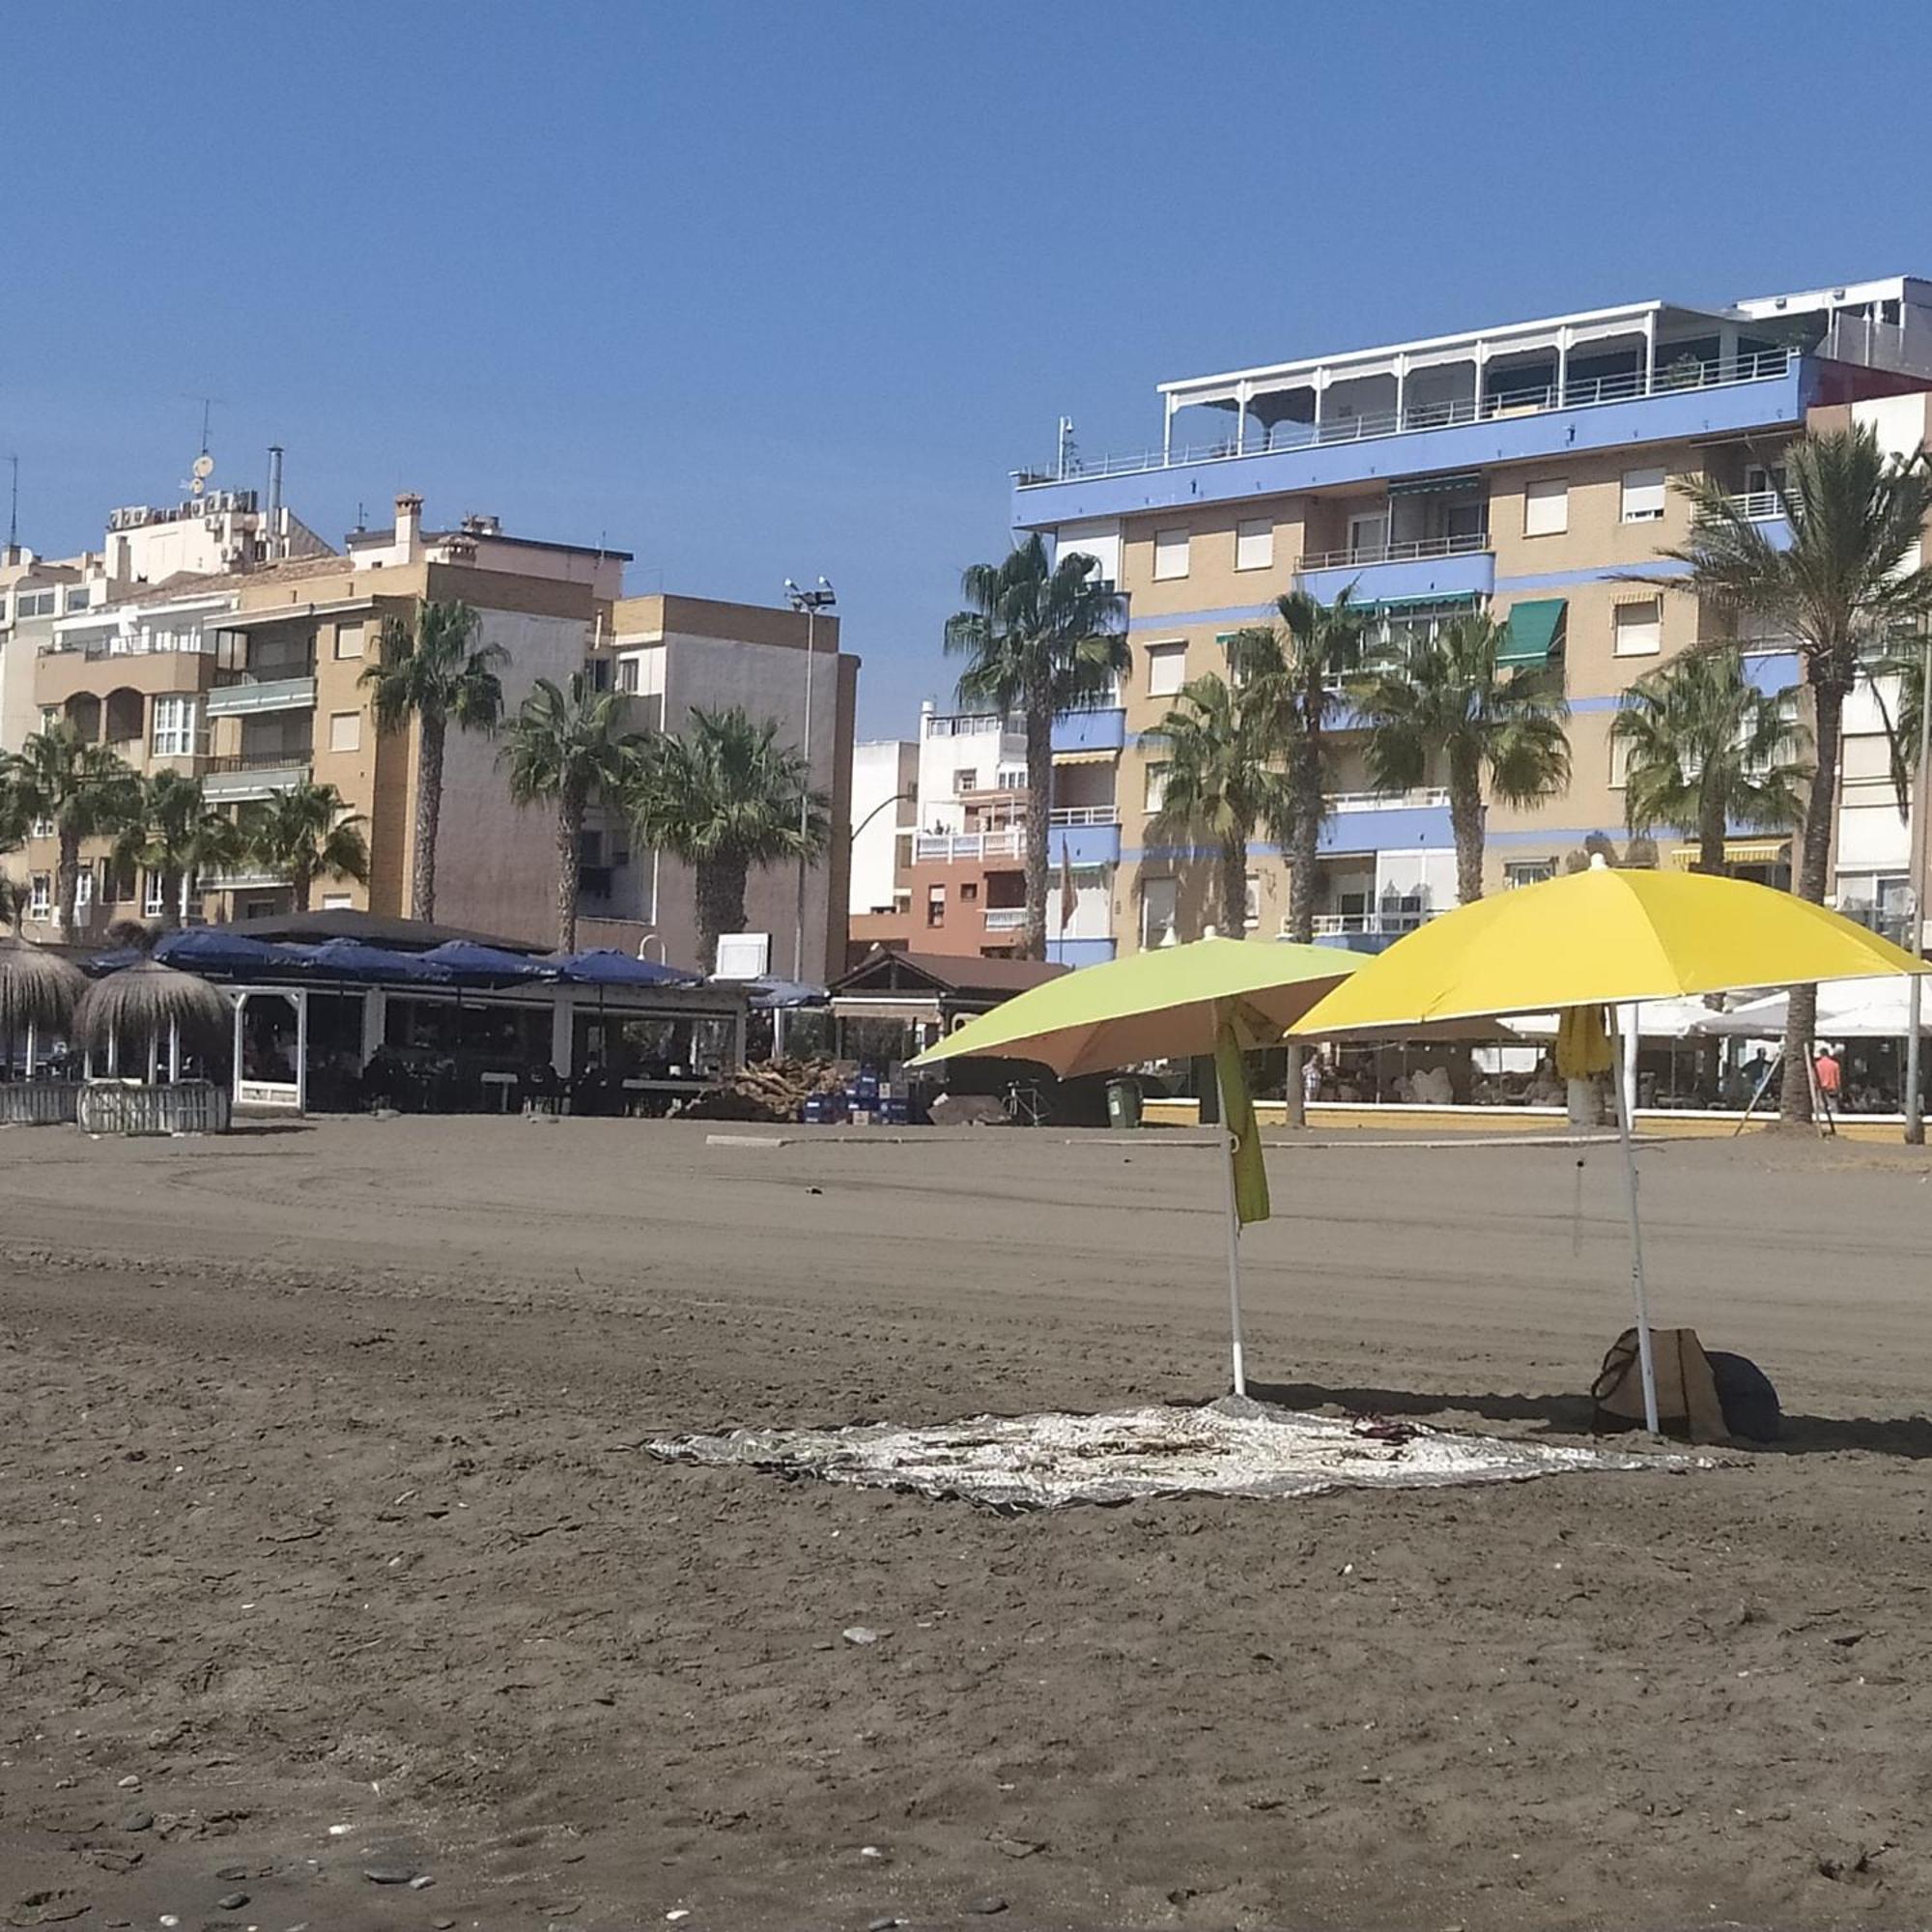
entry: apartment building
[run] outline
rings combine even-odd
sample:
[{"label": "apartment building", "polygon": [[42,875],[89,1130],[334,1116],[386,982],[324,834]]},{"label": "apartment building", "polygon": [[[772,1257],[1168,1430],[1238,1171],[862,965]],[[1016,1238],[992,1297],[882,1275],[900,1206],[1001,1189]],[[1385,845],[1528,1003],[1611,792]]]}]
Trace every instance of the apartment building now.
[{"label": "apartment building", "polygon": [[[916,782],[917,817],[900,835],[895,904],[853,917],[852,940],[933,953],[1005,957],[1015,953],[1025,919],[1024,821],[1030,794],[1020,722],[991,713],[943,711],[929,700],[922,706]],[[1071,714],[1056,722],[1053,803],[1050,808],[1047,956],[1055,964],[1087,965],[1113,956],[1111,885],[1120,855],[1120,821],[1113,795],[1121,713],[1118,706],[1091,714]]]},{"label": "apartment building", "polygon": [[[1777,541],[1781,450],[1808,426],[1869,422],[1888,450],[1906,455],[1924,443],[1932,381],[1932,284],[1904,277],[1696,309],[1655,300],[1163,384],[1159,447],[1016,476],[1012,523],[1091,556],[1126,596],[1133,665],[1115,710],[1061,721],[1067,743],[1104,749],[1108,794],[1124,827],[1108,879],[1110,928],[1120,952],[1197,936],[1212,912],[1212,853],[1156,830],[1164,771],[1154,728],[1185,679],[1225,667],[1227,639],[1241,626],[1270,621],[1278,595],[1296,585],[1327,603],[1350,587],[1387,639],[1484,608],[1506,622],[1515,662],[1561,664],[1570,703],[1575,778],[1567,795],[1539,809],[1488,808],[1486,891],[1547,877],[1595,831],[1622,838],[1624,782],[1609,725],[1627,686],[1694,641],[1736,636],[1729,618],[1677,586],[1687,568],[1659,554],[1689,536],[1689,511],[1674,479],[1713,477]],[[1378,795],[1346,729],[1321,845],[1318,929],[1334,941],[1372,951],[1457,899],[1447,795],[1432,784],[1401,796]],[[1875,918],[1905,883],[1906,838],[1887,787],[1879,703],[1861,692],[1847,721],[1845,803],[1836,831],[1835,894],[1846,909]],[[1289,903],[1282,853],[1264,842],[1254,849],[1249,928],[1276,934]],[[1801,668],[1788,639],[1745,634],[1750,674],[1767,691],[1797,686]],[[1741,836],[1730,848],[1735,869],[1769,879],[1788,878],[1789,840]],[[1688,864],[1689,843],[1663,834],[1662,864]]]},{"label": "apartment building", "polygon": [[[669,594],[618,598],[600,616],[592,674],[630,697],[633,728],[685,732],[694,711],[743,707],[754,722],[775,721],[780,743],[805,751],[811,787],[826,800],[832,838],[822,858],[807,868],[802,913],[796,864],[753,869],[747,886],[748,931],[762,936],[769,972],[821,985],[842,972],[847,949],[852,768],[859,659],[842,651],[838,618],[784,609]],[[674,964],[697,958],[694,882],[690,869],[660,853],[630,854],[628,831],[606,814],[587,831],[585,861],[611,867],[611,899],[602,909],[586,895],[586,943],[636,947],[652,936]]]},{"label": "apartment building", "polygon": [[865,740],[854,744],[850,813],[848,908],[854,943],[861,938],[861,923],[874,917],[892,919],[909,908],[911,841],[918,823],[919,744],[908,739]]},{"label": "apartment building", "polygon": [[[678,729],[693,705],[742,702],[788,729],[805,620],[790,613],[687,599],[623,599],[625,552],[509,535],[495,517],[471,516],[448,530],[425,528],[419,497],[399,495],[391,526],[350,532],[338,554],[284,515],[262,522],[247,492],[227,503],[115,513],[101,580],[112,594],[70,614],[44,616],[45,637],[33,639],[33,724],[63,717],[144,774],[168,768],[198,775],[210,804],[239,812],[303,780],[332,784],[364,823],[372,862],[369,881],[323,880],[317,904],[402,915],[412,903],[418,734],[377,732],[362,676],[384,621],[424,600],[464,602],[479,613],[478,643],[499,646],[505,705],[512,712],[541,676],[562,684],[580,671],[636,693],[635,727]],[[555,824],[548,809],[512,804],[493,739],[452,730],[446,746],[438,854],[437,916],[444,923],[543,943],[554,936]],[[625,829],[607,820],[586,830],[581,906],[583,943],[653,950],[681,964],[696,957],[689,881],[648,853],[633,855]],[[828,660],[813,734],[815,780],[843,810],[857,663],[838,653],[836,626],[820,620],[818,644]],[[158,916],[162,883],[115,868],[103,839],[84,850],[80,929],[96,937],[115,919]],[[245,921],[289,910],[289,881],[250,867],[194,883],[188,917]],[[844,841],[811,871],[809,970],[819,975],[844,961]],[[29,883],[29,929],[52,937],[55,841],[41,828],[16,867]],[[790,945],[795,894],[760,878],[758,908]],[[184,545],[195,509],[205,542]]]}]

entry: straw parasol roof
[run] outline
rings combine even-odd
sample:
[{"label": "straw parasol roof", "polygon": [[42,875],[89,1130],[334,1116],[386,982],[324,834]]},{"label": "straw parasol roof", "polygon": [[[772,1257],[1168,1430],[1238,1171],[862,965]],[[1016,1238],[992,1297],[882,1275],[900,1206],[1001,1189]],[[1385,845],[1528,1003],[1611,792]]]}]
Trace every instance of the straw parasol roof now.
[{"label": "straw parasol roof", "polygon": [[81,972],[67,959],[16,937],[0,937],[0,1036],[10,1037],[29,1026],[55,1031],[66,1026],[87,983]]},{"label": "straw parasol roof", "polygon": [[80,1039],[90,1045],[102,1045],[115,1037],[125,1045],[163,1037],[175,1023],[185,1038],[219,1038],[232,1021],[233,1009],[226,996],[209,981],[151,959],[144,959],[89,985],[74,1010],[74,1029]]}]

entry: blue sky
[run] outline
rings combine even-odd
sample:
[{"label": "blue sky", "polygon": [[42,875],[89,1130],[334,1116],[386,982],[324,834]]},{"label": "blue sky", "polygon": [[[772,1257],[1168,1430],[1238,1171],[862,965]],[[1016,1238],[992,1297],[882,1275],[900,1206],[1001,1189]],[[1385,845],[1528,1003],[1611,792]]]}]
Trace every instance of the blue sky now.
[{"label": "blue sky", "polygon": [[287,445],[290,502],[332,538],[415,487],[435,523],[493,510],[513,529],[635,551],[632,587],[767,600],[787,575],[834,579],[862,672],[861,730],[909,734],[920,696],[951,689],[937,640],[963,565],[1006,548],[1009,469],[1047,456],[1063,411],[1090,452],[1156,440],[1158,380],[1503,319],[1658,296],[1697,302],[1897,271],[1932,272],[1922,105],[1932,82],[1932,12],[1921,4],[1798,5],[1380,5],[793,0],[793,4],[297,5],[230,11],[43,3],[11,12],[0,153],[11,241],[0,283],[0,453],[21,456],[23,540],[54,552],[94,544],[111,504],[171,498],[197,447],[200,394],[213,394],[217,482],[259,486],[270,441]]}]

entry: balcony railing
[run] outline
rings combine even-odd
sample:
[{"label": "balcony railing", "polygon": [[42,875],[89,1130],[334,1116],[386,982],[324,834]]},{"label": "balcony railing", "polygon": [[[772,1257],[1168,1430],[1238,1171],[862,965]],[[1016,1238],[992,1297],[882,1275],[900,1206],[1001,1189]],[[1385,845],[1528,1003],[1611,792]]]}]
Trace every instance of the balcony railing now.
[{"label": "balcony railing", "polygon": [[285,751],[245,751],[242,753],[212,755],[203,760],[203,774],[213,776],[268,770],[299,768],[305,777],[314,756],[310,748]]},{"label": "balcony railing", "polygon": [[1353,935],[1395,936],[1413,931],[1433,916],[1433,909],[1405,906],[1357,913],[1317,914],[1313,920],[1313,931],[1317,938]]},{"label": "balcony railing", "polygon": [[312,673],[293,673],[287,676],[264,677],[251,673],[217,673],[215,687],[209,695],[206,707],[209,717],[247,715],[285,710],[313,708],[316,696],[316,679]]},{"label": "balcony railing", "polygon": [[920,862],[977,862],[992,858],[1020,858],[1024,850],[1024,832],[1016,826],[988,832],[950,835],[920,835],[915,841],[915,859]]},{"label": "balcony railing", "polygon": [[1118,807],[1112,804],[1087,807],[1055,809],[1049,812],[1049,823],[1054,828],[1074,827],[1112,826],[1121,823]]},{"label": "balcony railing", "polygon": [[1021,489],[1066,481],[1142,472],[1175,467],[1437,430],[1486,420],[1626,402],[1655,395],[1782,379],[1798,351],[1777,349],[1723,361],[1699,361],[1569,383],[1560,388],[1549,386],[1335,418],[1319,423],[1296,421],[1280,423],[1267,435],[1069,462],[1060,471],[1022,471],[1016,480]]},{"label": "balcony railing", "polygon": [[213,636],[191,633],[88,638],[75,640],[61,639],[42,646],[39,654],[48,656],[75,655],[90,663],[114,657],[180,654],[213,655],[216,647]]},{"label": "balcony railing", "polygon": [[1296,570],[1305,572],[1486,553],[1492,545],[1487,530],[1397,542],[1355,546],[1305,554],[1297,560]]},{"label": "balcony railing", "polygon": [[1727,500],[1732,508],[1741,516],[1750,521],[1765,521],[1784,518],[1787,514],[1785,503],[1775,490],[1732,495]]},{"label": "balcony railing", "polygon": [[1023,907],[987,907],[983,914],[984,929],[989,932],[1017,930],[1024,925],[1028,910]]},{"label": "balcony railing", "polygon": [[1442,808],[1449,804],[1449,796],[1445,787],[1418,787],[1399,792],[1355,791],[1324,794],[1324,806],[1330,813]]}]

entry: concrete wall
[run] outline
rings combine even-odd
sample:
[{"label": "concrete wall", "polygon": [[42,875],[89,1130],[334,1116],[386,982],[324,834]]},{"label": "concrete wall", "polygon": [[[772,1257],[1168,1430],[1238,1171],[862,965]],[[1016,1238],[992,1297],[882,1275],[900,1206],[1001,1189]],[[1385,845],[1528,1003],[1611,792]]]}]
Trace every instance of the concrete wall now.
[{"label": "concrete wall", "polygon": [[855,916],[893,909],[904,845],[901,834],[916,825],[919,747],[906,740],[879,740],[855,744],[850,813],[852,827],[848,910]]}]

